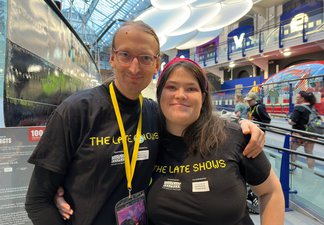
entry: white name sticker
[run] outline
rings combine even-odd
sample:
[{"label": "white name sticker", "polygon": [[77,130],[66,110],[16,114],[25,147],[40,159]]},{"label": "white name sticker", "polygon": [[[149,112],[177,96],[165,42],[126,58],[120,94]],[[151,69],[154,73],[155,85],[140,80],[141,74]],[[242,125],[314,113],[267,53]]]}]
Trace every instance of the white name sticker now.
[{"label": "white name sticker", "polygon": [[201,181],[199,182],[193,182],[192,185],[192,192],[208,192],[210,191],[209,186],[209,185],[208,181]]},{"label": "white name sticker", "polygon": [[138,152],[138,156],[137,160],[140,161],[141,160],[145,160],[149,159],[149,150],[143,150]]}]

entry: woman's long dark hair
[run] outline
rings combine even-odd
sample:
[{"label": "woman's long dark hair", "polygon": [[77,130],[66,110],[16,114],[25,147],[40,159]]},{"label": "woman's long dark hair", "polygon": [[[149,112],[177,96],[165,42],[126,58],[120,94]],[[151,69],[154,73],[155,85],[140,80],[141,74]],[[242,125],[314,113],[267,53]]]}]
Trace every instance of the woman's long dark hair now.
[{"label": "woman's long dark hair", "polygon": [[[173,71],[177,68],[181,67],[185,68],[189,71],[191,71],[198,81],[202,92],[205,96],[202,106],[199,118],[185,129],[183,134],[184,140],[188,147],[189,153],[200,152],[204,156],[211,152],[221,144],[224,142],[226,137],[224,128],[226,123],[226,120],[216,115],[213,115],[212,108],[211,98],[210,94],[206,85],[207,81],[207,77],[198,66],[194,64],[187,61],[178,61],[171,65],[163,72],[163,76],[161,77],[157,87],[157,99],[160,106],[160,101],[162,92],[166,82]],[[164,129],[166,128],[165,123],[165,118],[160,108],[161,115],[162,121],[164,125]]]},{"label": "woman's long dark hair", "polygon": [[316,98],[312,92],[300,91],[299,93],[301,97],[303,97],[307,103],[308,102],[312,107],[316,102]]}]

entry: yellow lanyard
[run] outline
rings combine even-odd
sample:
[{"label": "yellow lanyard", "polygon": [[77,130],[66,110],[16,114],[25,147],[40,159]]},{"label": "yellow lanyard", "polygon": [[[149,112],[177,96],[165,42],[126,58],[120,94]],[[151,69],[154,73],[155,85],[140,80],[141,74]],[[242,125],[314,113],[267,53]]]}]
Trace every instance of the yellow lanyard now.
[{"label": "yellow lanyard", "polygon": [[252,120],[252,115],[256,109],[256,107],[255,105],[252,111],[250,107],[249,113],[248,116],[249,121],[250,120]]},{"label": "yellow lanyard", "polygon": [[109,88],[110,94],[118,124],[121,135],[123,147],[124,154],[125,168],[127,183],[127,187],[129,191],[129,195],[131,194],[132,186],[132,181],[135,169],[138,154],[140,137],[141,136],[142,122],[142,107],[143,99],[141,94],[139,95],[140,107],[140,115],[137,127],[135,142],[133,152],[131,163],[130,161],[128,149],[127,140],[124,127],[119,108],[116,96],[113,85],[113,83],[110,83]]}]

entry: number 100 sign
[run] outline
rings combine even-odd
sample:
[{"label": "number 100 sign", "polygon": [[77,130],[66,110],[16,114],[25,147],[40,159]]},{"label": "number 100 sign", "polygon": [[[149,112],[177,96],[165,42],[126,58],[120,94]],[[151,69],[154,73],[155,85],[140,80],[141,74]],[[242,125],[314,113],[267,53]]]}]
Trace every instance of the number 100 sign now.
[{"label": "number 100 sign", "polygon": [[28,128],[28,141],[34,142],[38,142],[43,134],[45,129],[45,127],[32,127]]}]

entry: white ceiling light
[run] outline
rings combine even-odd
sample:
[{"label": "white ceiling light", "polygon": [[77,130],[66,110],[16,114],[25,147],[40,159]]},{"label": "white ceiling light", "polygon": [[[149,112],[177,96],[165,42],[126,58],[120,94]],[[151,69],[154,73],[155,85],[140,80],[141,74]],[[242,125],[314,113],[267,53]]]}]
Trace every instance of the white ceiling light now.
[{"label": "white ceiling light", "polygon": [[206,24],[202,27],[197,30],[202,31],[209,31],[222,28],[231,24],[236,21],[242,17],[248,12],[249,12],[253,5],[253,4],[252,0],[234,0],[236,1],[230,0],[226,0],[219,3],[221,4],[221,8],[220,13],[217,14],[210,22]]},{"label": "white ceiling light", "polygon": [[191,4],[192,7],[205,7],[210,5],[214,5],[215,3],[219,3],[223,0],[199,0],[197,1],[196,1],[192,3]]},{"label": "white ceiling light", "polygon": [[215,38],[221,33],[222,33],[223,29],[218,29],[220,30],[205,32],[198,32],[198,34],[190,40],[187,42],[183,44],[178,46],[177,49],[187,49],[199,46],[206,43],[207,42]]},{"label": "white ceiling light", "polygon": [[231,68],[234,68],[236,65],[232,60],[229,64],[230,69]]},{"label": "white ceiling light", "polygon": [[185,6],[196,1],[197,0],[151,0],[151,4],[156,8],[164,10],[171,9],[179,8],[180,7]]},{"label": "white ceiling light", "polygon": [[149,25],[154,28],[154,29],[158,36],[165,35],[170,33],[178,28],[187,21],[187,20],[190,16],[190,9],[188,6],[184,6],[186,7],[183,7],[171,10],[160,10],[153,7],[152,7],[145,11],[139,16],[134,20],[136,21],[141,20]]},{"label": "white ceiling light", "polygon": [[293,53],[289,51],[285,51],[284,53],[283,51],[283,55],[286,57],[290,56],[292,54]]},{"label": "white ceiling light", "polygon": [[181,35],[192,31],[197,29],[197,28],[201,27],[217,15],[220,11],[221,7],[219,3],[218,3],[208,7],[192,8],[191,6],[191,14],[189,19],[182,25],[177,29],[168,35],[174,36],[177,35]]},{"label": "white ceiling light", "polygon": [[196,30],[182,35],[176,36],[167,36],[166,41],[166,42],[163,46],[161,43],[161,51],[166,51],[170,49],[176,48],[177,46],[186,42],[193,38],[199,32]]}]

